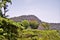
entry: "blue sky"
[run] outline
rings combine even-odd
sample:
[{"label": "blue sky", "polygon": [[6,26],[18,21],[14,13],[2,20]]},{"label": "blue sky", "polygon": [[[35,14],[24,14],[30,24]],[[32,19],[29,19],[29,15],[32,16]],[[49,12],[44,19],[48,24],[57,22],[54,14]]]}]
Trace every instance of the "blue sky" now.
[{"label": "blue sky", "polygon": [[12,0],[12,5],[9,5],[8,9],[10,10],[6,13],[11,17],[15,17],[23,15],[33,15],[37,16],[40,20],[51,23],[55,22],[53,23],[60,23],[60,0]]}]

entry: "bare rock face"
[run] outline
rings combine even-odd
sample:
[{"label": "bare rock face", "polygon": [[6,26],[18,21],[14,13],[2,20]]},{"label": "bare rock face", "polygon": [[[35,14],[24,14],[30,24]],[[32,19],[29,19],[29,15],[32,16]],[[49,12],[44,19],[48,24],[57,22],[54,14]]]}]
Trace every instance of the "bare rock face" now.
[{"label": "bare rock face", "polygon": [[[33,15],[22,15],[24,16],[14,17],[9,19],[16,21],[14,22],[20,22],[24,20],[29,20],[27,21],[34,20],[35,20],[39,22],[39,23],[43,22],[35,16]],[[60,23],[49,23],[47,24],[51,24],[50,25],[49,29],[54,30],[60,30]],[[39,25],[38,29],[43,30],[44,28],[40,26]]]}]

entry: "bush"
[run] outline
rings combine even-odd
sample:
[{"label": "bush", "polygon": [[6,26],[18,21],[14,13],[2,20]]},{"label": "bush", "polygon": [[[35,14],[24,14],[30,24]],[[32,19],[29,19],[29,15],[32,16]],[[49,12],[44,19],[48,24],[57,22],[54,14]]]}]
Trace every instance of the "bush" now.
[{"label": "bush", "polygon": [[60,40],[60,36],[59,32],[56,31],[58,30],[36,30],[34,29],[30,30],[26,29],[28,30],[23,30],[22,33],[21,37],[17,40]]},{"label": "bush", "polygon": [[[20,24],[13,21],[9,19],[0,17],[0,36],[1,34],[4,38],[5,36],[5,39],[12,40],[17,40],[18,30],[17,32],[18,28],[20,29],[24,28],[23,27],[22,28]],[[1,40],[1,36],[0,38]]]},{"label": "bush", "polygon": [[30,21],[30,27],[33,29],[37,29],[39,25],[39,23],[37,21],[33,20],[34,21]]},{"label": "bush", "polygon": [[[35,29],[35,26],[34,29],[24,29],[24,27],[23,26],[29,24],[28,22],[25,21],[22,22],[24,24],[22,27],[20,22],[15,22],[9,19],[4,18],[0,17],[0,40],[60,40],[60,31],[57,31],[57,30],[38,30],[38,29]],[[35,22],[33,22],[33,25]],[[30,26],[28,25],[27,27]],[[25,24],[25,22],[27,23]],[[35,24],[35,25],[37,25]],[[37,27],[37,26],[36,26]]]},{"label": "bush", "polygon": [[24,20],[21,22],[23,27],[25,27],[26,30],[29,26],[29,21],[28,20]]}]

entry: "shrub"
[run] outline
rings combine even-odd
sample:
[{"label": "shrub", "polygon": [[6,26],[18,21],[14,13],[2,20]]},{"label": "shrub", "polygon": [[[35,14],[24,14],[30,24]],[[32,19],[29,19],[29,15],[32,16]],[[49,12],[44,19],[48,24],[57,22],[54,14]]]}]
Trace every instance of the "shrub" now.
[{"label": "shrub", "polygon": [[[20,25],[22,24],[19,22],[15,22],[9,19],[4,18],[0,17],[0,40],[60,40],[60,31],[54,30],[44,30],[32,29],[24,29],[24,27]],[[24,22],[21,22],[25,24],[25,20]],[[26,22],[26,24],[27,24],[27,23]],[[28,24],[28,26],[29,26],[29,25]]]},{"label": "shrub", "polygon": [[26,30],[29,26],[29,21],[28,20],[24,20],[21,22],[23,27],[25,27]]},{"label": "shrub", "polygon": [[22,33],[21,37],[17,40],[60,40],[60,36],[59,32],[56,31],[58,30],[39,30],[31,29],[33,30],[28,29],[27,30],[23,30]]},{"label": "shrub", "polygon": [[22,28],[20,24],[13,21],[9,19],[0,17],[0,35],[3,35],[0,37],[1,40],[1,37],[2,37],[9,40],[17,40],[18,30],[17,32],[18,27],[19,29],[23,29]]},{"label": "shrub", "polygon": [[30,21],[30,27],[33,29],[37,29],[39,25],[39,23],[37,21],[33,20],[34,21]]}]

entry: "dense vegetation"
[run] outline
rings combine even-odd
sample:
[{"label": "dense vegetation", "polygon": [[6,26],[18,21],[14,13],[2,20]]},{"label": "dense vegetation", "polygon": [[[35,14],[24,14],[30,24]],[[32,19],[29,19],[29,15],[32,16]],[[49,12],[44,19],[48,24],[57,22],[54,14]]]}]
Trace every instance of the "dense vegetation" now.
[{"label": "dense vegetation", "polygon": [[[8,17],[5,15],[8,10],[7,7],[8,7],[7,3],[11,3],[11,0],[0,0],[0,40],[60,40],[60,31],[58,30],[50,30],[49,28],[49,24],[48,24],[44,22],[43,22],[40,24],[36,21],[35,20],[31,21],[24,20],[21,22],[15,22],[5,17]],[[39,25],[40,25],[46,29],[44,30],[39,30],[37,29]],[[2,7],[4,11],[4,12],[3,14]]]},{"label": "dense vegetation", "polygon": [[[60,40],[60,32],[56,30],[40,30],[32,28],[28,28],[30,27],[29,21],[25,20],[21,22],[15,22],[9,19],[0,17],[0,40]],[[26,22],[26,23],[25,24],[25,22]],[[26,24],[27,24],[27,25],[26,26]]]},{"label": "dense vegetation", "polygon": [[22,33],[21,37],[17,40],[60,40],[60,38],[59,33],[55,30],[23,30]]}]

